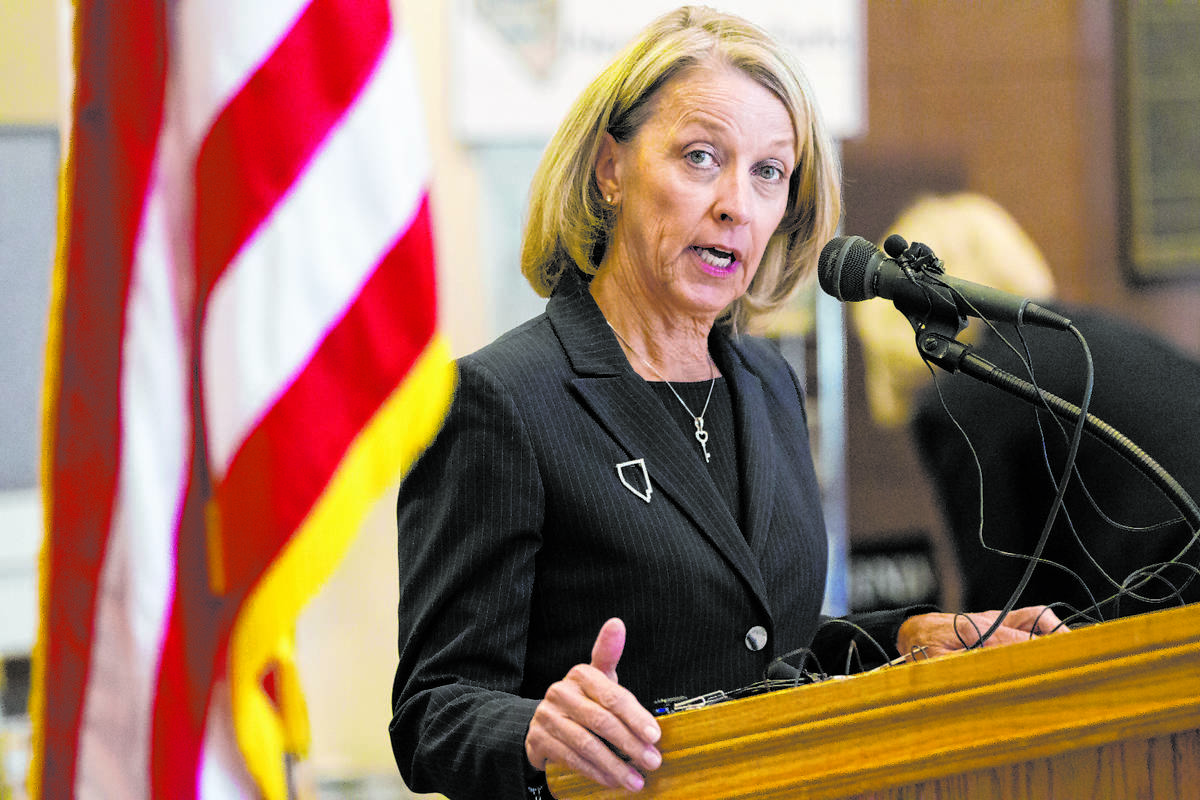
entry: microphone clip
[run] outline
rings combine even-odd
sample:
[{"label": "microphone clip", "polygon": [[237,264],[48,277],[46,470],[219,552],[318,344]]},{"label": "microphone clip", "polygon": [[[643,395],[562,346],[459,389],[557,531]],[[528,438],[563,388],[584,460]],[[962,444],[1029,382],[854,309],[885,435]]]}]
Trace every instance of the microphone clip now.
[{"label": "microphone clip", "polygon": [[950,373],[958,372],[964,359],[971,350],[971,346],[963,343],[954,338],[958,331],[952,331],[947,334],[947,330],[939,330],[926,326],[925,328],[916,330],[916,345],[923,360],[936,365]]},{"label": "microphone clip", "polygon": [[909,243],[900,234],[891,234],[884,243],[883,248],[886,255],[892,259],[910,281],[919,281],[918,273],[922,275],[940,276],[945,272],[943,263],[928,245],[916,241]]},{"label": "microphone clip", "polygon": [[967,325],[966,317],[955,300],[952,289],[940,278],[945,274],[944,264],[927,244],[915,241],[909,244],[901,235],[893,234],[884,242],[884,251],[902,272],[908,282],[907,286],[893,288],[892,301],[910,323],[916,333],[918,349],[924,358],[952,371],[945,360],[950,357],[955,365],[962,357],[951,357],[942,342],[952,342],[959,347],[965,347],[954,339]]},{"label": "microphone clip", "polygon": [[934,276],[939,276],[945,273],[944,264],[929,246],[923,243],[914,241],[896,258],[897,263],[907,272],[918,272]]}]

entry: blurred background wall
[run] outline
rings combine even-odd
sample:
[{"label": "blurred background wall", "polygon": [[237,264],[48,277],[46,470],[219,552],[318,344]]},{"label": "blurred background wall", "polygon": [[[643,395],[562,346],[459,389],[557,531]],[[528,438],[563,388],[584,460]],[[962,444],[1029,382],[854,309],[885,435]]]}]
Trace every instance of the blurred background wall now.
[{"label": "blurred background wall", "polygon": [[[1194,278],[1161,283],[1133,281],[1121,253],[1122,234],[1131,223],[1124,180],[1129,148],[1120,130],[1128,103],[1129,70],[1122,63],[1121,5],[1103,0],[1050,3],[868,2],[866,20],[868,132],[842,144],[846,179],[845,230],[881,242],[888,222],[916,193],[968,188],[991,196],[1013,213],[1047,256],[1065,299],[1101,305],[1156,331],[1200,356],[1200,291]],[[441,322],[456,355],[471,351],[491,339],[514,311],[492,301],[512,290],[514,307],[529,302],[515,262],[497,264],[497,254],[510,252],[518,236],[524,181],[536,160],[539,146],[482,151],[460,144],[453,134],[449,101],[450,49],[449,0],[396,0],[417,58],[434,165],[432,192],[441,287]],[[381,796],[395,796],[394,773],[386,732],[391,676],[396,650],[393,496],[382,500],[339,572],[302,619],[299,645],[313,728],[313,751],[305,769],[313,776],[378,776]],[[848,509],[851,541],[865,546],[898,537],[919,536],[944,556],[945,543],[938,514],[903,434],[878,430],[867,417],[859,354],[852,339],[847,347]],[[61,116],[62,57],[56,3],[3,3],[0,17],[0,128],[56,125]],[[943,600],[953,606],[953,576],[941,560]],[[25,568],[11,559],[0,550],[0,576]],[[0,191],[10,200],[11,178],[0,173]],[[29,270],[49,270],[50,250]],[[20,663],[21,653],[6,652],[6,662]]]},{"label": "blurred background wall", "polygon": [[29,676],[29,651],[36,625],[36,560],[41,535],[36,484],[38,443],[35,424],[45,335],[45,312],[52,256],[57,165],[60,58],[56,12],[54,3],[0,3],[0,797],[8,797],[6,787],[21,777],[28,754],[28,723],[25,714]]},{"label": "blurred background wall", "polygon": [[[869,132],[864,137],[843,143],[846,193],[845,230],[881,243],[889,232],[884,229],[906,203],[922,192],[966,189],[988,195],[1010,211],[1046,256],[1064,300],[1101,306],[1159,333],[1194,355],[1200,355],[1200,290],[1193,262],[1191,277],[1161,282],[1132,280],[1130,265],[1122,256],[1122,236],[1130,233],[1131,219],[1123,199],[1132,146],[1122,131],[1129,115],[1128,90],[1135,77],[1123,60],[1128,31],[1123,23],[1125,4],[1097,0],[1054,3],[1000,3],[869,2],[867,18]],[[858,544],[912,532],[928,532],[936,547],[946,548],[940,519],[904,431],[884,431],[868,417],[862,382],[861,355],[852,337],[848,349],[848,512],[851,541]],[[1182,143],[1192,166],[1191,237],[1200,237],[1199,141],[1194,134]],[[1200,71],[1190,69],[1182,83],[1170,89],[1191,104],[1191,130],[1200,108]],[[1200,34],[1193,12],[1190,24],[1175,25],[1194,37]]]}]

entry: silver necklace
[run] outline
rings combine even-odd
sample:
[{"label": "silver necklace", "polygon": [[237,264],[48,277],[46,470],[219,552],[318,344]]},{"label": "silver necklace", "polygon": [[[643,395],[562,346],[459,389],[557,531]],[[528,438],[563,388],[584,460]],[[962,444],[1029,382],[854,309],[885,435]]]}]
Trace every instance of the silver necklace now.
[{"label": "silver necklace", "polygon": [[711,457],[707,449],[708,433],[704,428],[704,415],[707,411],[712,395],[716,377],[711,358],[709,360],[711,379],[709,390],[704,406],[699,415],[694,414],[670,382],[659,372],[655,366],[634,349],[616,329],[611,324],[607,323],[619,340],[647,366],[656,376],[666,384],[672,393],[692,418],[695,426],[694,436],[702,448],[706,464],[710,461]]}]

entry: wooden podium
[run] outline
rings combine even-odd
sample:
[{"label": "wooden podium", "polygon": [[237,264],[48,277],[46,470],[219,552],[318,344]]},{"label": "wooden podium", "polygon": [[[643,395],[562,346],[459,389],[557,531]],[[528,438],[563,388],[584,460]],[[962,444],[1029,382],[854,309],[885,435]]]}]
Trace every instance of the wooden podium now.
[{"label": "wooden podium", "polygon": [[1127,618],[1019,644],[968,652],[757,696],[661,717],[663,766],[648,775],[645,789],[637,795],[601,787],[581,776],[550,765],[549,784],[555,798],[797,798],[899,800],[1042,800],[1144,799],[1179,800],[1200,798],[1200,605]]}]

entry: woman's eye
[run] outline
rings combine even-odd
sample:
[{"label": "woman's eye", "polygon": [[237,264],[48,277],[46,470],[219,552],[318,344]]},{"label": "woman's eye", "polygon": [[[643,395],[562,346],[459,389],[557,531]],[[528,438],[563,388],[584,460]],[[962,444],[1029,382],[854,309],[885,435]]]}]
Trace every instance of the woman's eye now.
[{"label": "woman's eye", "polygon": [[783,170],[778,166],[771,164],[764,164],[758,168],[759,175],[766,180],[773,182],[780,180],[784,177]]},{"label": "woman's eye", "polygon": [[687,152],[686,157],[690,163],[699,166],[707,166],[713,163],[713,156],[710,152],[703,150],[694,150]]}]

